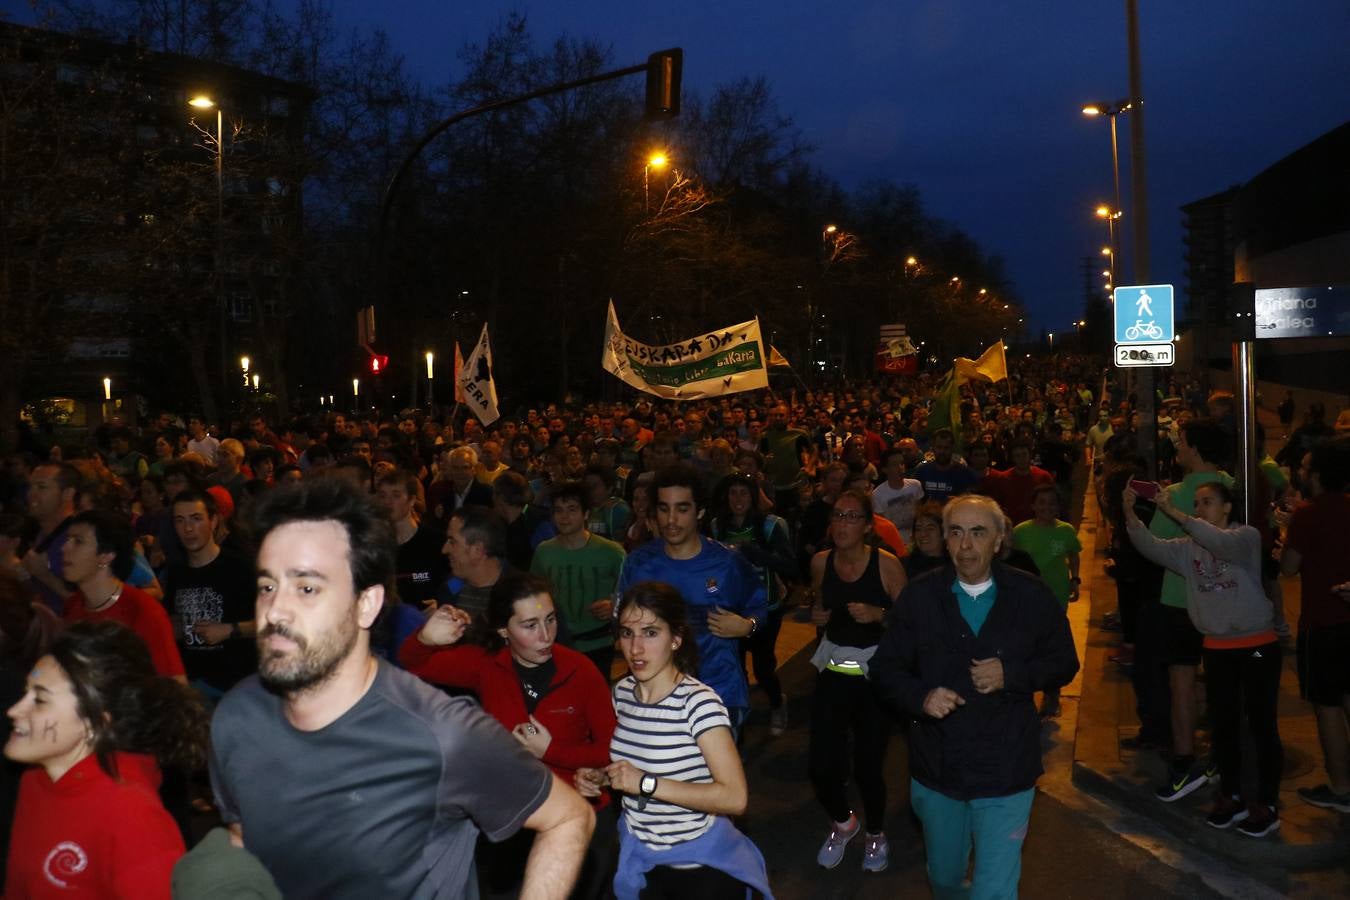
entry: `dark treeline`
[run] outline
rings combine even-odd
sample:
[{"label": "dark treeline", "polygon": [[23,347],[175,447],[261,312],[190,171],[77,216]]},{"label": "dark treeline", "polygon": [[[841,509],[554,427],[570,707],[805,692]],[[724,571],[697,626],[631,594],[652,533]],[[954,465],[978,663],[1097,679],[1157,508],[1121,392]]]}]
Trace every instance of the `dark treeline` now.
[{"label": "dark treeline", "polygon": [[[462,76],[446,85],[420,82],[382,32],[342,32],[324,0],[302,0],[285,8],[247,0],[59,0],[41,7],[44,28],[260,71],[308,89],[299,138],[280,141],[274,122],[227,112],[227,138],[263,149],[226,158],[235,166],[275,180],[277,198],[303,197],[303,209],[277,201],[290,223],[267,240],[230,244],[236,212],[227,210],[225,239],[235,267],[284,275],[259,281],[255,355],[268,369],[278,403],[312,405],[318,393],[340,393],[365,358],[354,342],[354,312],[371,301],[377,306],[380,351],[392,357],[382,388],[406,395],[429,348],[447,360],[452,339],[470,345],[485,320],[490,324],[504,399],[598,393],[608,388],[598,364],[605,305],[612,297],[626,332],[659,343],[758,315],[772,341],[804,375],[821,359],[827,374],[858,375],[870,367],[879,323],[899,321],[938,359],[975,352],[999,337],[1017,337],[1021,312],[1000,264],[962,231],[925,213],[918,187],[902,180],[870,182],[849,193],[820,168],[788,112],[793,99],[777,97],[765,79],[748,76],[698,92],[699,49],[686,48],[685,110],[672,122],[643,123],[640,78],[609,82],[468,120],[436,140],[419,159],[395,201],[384,247],[375,241],[379,204],[391,174],[427,127],[457,111],[545,85],[631,64],[598,39],[568,36],[545,40],[517,15],[459,51]],[[215,195],[209,144],[157,157],[144,153],[135,189],[154,196],[143,208],[160,210],[154,229],[134,229],[119,260],[137,300],[138,358],[153,358],[154,387],[166,400],[212,409],[223,395],[214,358],[215,322],[209,314]],[[43,283],[49,298],[79,290],[57,278]],[[6,272],[25,271],[23,253],[6,250]],[[667,167],[646,165],[655,149],[668,154]],[[5,161],[7,192],[22,179]],[[144,258],[162,257],[147,280]],[[45,271],[60,273],[48,245]],[[8,98],[2,114],[11,118],[19,98]],[[17,321],[6,305],[4,330]],[[106,264],[103,285],[118,281]]]}]

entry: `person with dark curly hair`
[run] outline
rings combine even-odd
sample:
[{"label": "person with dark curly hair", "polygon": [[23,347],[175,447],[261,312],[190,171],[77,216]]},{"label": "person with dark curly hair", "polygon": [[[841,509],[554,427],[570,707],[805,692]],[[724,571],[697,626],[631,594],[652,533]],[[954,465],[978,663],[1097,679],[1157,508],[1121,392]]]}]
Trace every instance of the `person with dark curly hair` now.
[{"label": "person with dark curly hair", "polygon": [[190,767],[202,764],[207,740],[207,716],[199,700],[188,686],[158,675],[142,639],[117,622],[86,622],[73,625],[57,638],[29,675],[24,696],[7,712],[13,728],[4,749],[6,758],[33,766],[21,780],[4,892],[7,897],[83,896],[115,898],[169,898],[172,867],[185,850],[180,830],[157,796],[161,765]]},{"label": "person with dark curly hair", "polygon": [[656,581],[642,581],[624,591],[616,611],[618,643],[631,672],[612,689],[617,725],[610,746],[611,764],[602,768],[579,767],[574,780],[583,796],[596,797],[607,787],[622,795],[619,862],[613,892],[619,900],[699,897],[703,900],[744,899],[750,887],[771,899],[764,861],[755,845],[732,825],[729,817],[745,814],[748,792],[744,770],[735,746],[727,708],[716,692],[696,678],[700,650],[688,618],[688,606],[676,587]]}]

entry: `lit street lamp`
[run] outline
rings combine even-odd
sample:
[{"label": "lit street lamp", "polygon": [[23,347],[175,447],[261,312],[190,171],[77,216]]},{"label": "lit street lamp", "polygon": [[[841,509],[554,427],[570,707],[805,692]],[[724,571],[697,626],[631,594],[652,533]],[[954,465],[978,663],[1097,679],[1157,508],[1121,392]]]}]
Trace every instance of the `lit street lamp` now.
[{"label": "lit street lamp", "polygon": [[434,410],[434,353],[428,350],[425,354],[426,369],[428,382],[428,407]]},{"label": "lit street lamp", "polygon": [[1113,285],[1115,281],[1115,270],[1117,254],[1115,253],[1116,243],[1114,224],[1122,215],[1118,207],[1114,209],[1102,203],[1096,207],[1095,216],[1107,220],[1108,228],[1109,248],[1113,251],[1109,254],[1110,262],[1110,268],[1107,275]]},{"label": "lit street lamp", "polygon": [[659,171],[665,168],[668,163],[668,157],[663,152],[656,152],[649,155],[644,166],[644,208],[648,217],[650,216],[649,188],[649,173],[653,168]]},{"label": "lit street lamp", "polygon": [[105,376],[102,380],[104,392],[104,400],[109,401],[112,399],[111,394],[111,378]]}]

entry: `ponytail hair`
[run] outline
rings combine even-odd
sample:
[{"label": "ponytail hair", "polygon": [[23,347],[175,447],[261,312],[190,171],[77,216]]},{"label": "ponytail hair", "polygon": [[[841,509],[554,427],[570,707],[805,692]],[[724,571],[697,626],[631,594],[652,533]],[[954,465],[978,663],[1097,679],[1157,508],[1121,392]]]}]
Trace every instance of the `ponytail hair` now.
[{"label": "ponytail hair", "polygon": [[209,718],[200,699],[188,686],[156,674],[147,646],[139,636],[118,622],[81,622],[63,631],[48,651],[71,681],[80,714],[92,733],[93,750],[103,771],[116,778],[115,752],[147,753],[156,757],[160,764],[197,768],[205,762]]}]

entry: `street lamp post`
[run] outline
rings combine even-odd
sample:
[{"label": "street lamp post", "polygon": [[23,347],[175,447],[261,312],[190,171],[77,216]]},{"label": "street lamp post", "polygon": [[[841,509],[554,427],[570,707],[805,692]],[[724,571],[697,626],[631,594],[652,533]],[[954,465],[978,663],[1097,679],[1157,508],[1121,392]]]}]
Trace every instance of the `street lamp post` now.
[{"label": "street lamp post", "polygon": [[224,252],[223,220],[223,113],[220,104],[209,96],[198,95],[189,100],[189,105],[198,109],[214,108],[216,112],[215,161],[217,196],[217,215],[215,267],[215,285],[216,301],[219,323],[219,364],[223,391],[228,391],[226,374],[227,338],[226,333],[228,320],[224,296],[223,272]]},{"label": "street lamp post", "polygon": [[[1112,103],[1098,102],[1085,105],[1082,109],[1083,114],[1090,117],[1106,116],[1110,124],[1114,197],[1114,207],[1118,212],[1121,207],[1117,126],[1117,116],[1131,109],[1132,105],[1128,99],[1122,99]],[[1119,252],[1114,240],[1111,247],[1113,257]]]},{"label": "street lamp post", "polygon": [[650,215],[649,182],[649,174],[650,170],[655,169],[659,170],[664,169],[668,162],[668,157],[663,153],[657,152],[652,154],[648,157],[644,166],[644,208],[645,214],[649,219]]}]

